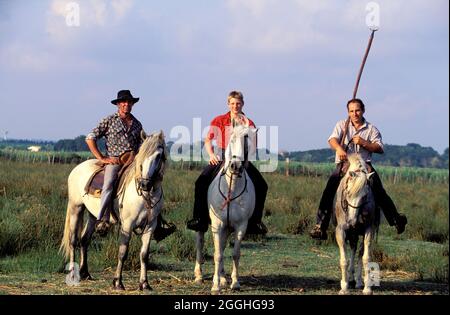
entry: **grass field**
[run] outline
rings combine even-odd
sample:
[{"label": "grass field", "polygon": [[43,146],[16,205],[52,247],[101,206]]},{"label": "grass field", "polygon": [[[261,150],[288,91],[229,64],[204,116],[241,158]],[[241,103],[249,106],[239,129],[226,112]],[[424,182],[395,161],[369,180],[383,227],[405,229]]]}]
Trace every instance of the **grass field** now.
[{"label": "grass field", "polygon": [[[62,234],[67,198],[66,179],[74,164],[54,164],[15,162],[0,159],[0,294],[120,294],[110,290],[118,251],[115,231],[105,238],[94,237],[90,250],[90,271],[96,281],[83,282],[78,287],[68,287],[65,283],[65,264],[57,251]],[[332,238],[324,242],[313,241],[306,235],[313,222],[316,208],[326,181],[325,176],[285,176],[281,174],[264,174],[269,186],[264,221],[269,229],[269,234],[264,238],[246,240],[242,248],[241,271],[241,291],[237,294],[337,294],[340,277],[338,258],[338,250]],[[379,238],[374,251],[374,261],[381,265],[381,286],[375,289],[375,294],[448,294],[448,203],[449,189],[447,184],[426,180],[413,183],[400,179],[395,182],[386,179],[385,187],[401,211],[408,216],[409,222],[406,232],[400,236],[396,235],[395,229],[385,223],[381,226]],[[176,169],[169,170],[164,180],[165,198],[164,216],[179,227],[176,233],[160,243],[152,242],[149,278],[150,283],[154,289],[151,294],[209,294],[213,268],[211,235],[207,233],[207,261],[205,265],[206,282],[201,285],[193,284],[194,233],[185,229],[185,222],[191,216],[194,182],[200,171]],[[138,260],[139,238],[133,236],[129,256],[125,266],[124,283],[127,289],[123,294],[141,294],[137,289],[139,264]],[[229,273],[231,251],[227,248],[225,267]]]}]

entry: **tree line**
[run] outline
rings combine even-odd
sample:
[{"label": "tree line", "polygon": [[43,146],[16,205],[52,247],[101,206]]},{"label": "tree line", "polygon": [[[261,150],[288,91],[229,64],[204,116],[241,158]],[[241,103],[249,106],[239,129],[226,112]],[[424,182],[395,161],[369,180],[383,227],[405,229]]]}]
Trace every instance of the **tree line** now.
[{"label": "tree line", "polygon": [[[443,154],[440,154],[431,147],[424,147],[415,143],[410,143],[406,145],[393,145],[385,144],[385,154],[374,154],[373,159],[374,163],[381,165],[401,167],[449,168],[449,148],[446,148]],[[56,142],[48,141],[24,140],[14,140],[0,141],[0,149],[10,147],[18,149],[25,149],[29,146],[34,145],[40,145],[42,151],[55,151],[76,152],[89,151],[84,134],[72,139],[62,139]],[[334,162],[334,151],[329,149],[317,149],[313,150],[285,152],[279,155],[279,159],[284,161],[287,156],[292,161],[322,163],[330,163]],[[98,146],[101,151],[105,152],[105,142],[103,138],[98,141]],[[173,142],[168,142],[169,149]]]},{"label": "tree line", "polygon": [[[381,165],[401,167],[416,167],[439,168],[449,168],[449,148],[446,148],[443,154],[440,154],[431,147],[422,147],[421,145],[414,143],[410,143],[405,146],[403,145],[384,145],[384,154],[373,154],[373,162],[376,164]],[[319,150],[298,151],[286,153],[284,157],[289,157],[292,161],[321,163],[328,162],[334,162],[335,155],[333,149],[317,149]]]}]

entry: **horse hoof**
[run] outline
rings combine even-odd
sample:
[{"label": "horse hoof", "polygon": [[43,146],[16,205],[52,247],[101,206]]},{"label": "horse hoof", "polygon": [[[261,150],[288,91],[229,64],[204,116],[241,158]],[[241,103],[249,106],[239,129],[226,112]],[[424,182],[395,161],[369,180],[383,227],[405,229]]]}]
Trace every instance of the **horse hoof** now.
[{"label": "horse hoof", "polygon": [[348,292],[350,291],[341,289],[339,292],[339,295],[346,295],[350,293]]},{"label": "horse hoof", "polygon": [[80,273],[80,279],[83,280],[90,281],[94,280],[91,275],[87,272],[82,272],[84,273]]},{"label": "horse hoof", "polygon": [[139,284],[139,290],[142,291],[149,291],[153,290],[151,286],[148,283],[148,281],[145,281]]},{"label": "horse hoof", "polygon": [[201,277],[196,277],[194,281],[195,284],[202,284],[203,282],[203,278]]},{"label": "horse hoof", "polygon": [[125,290],[125,288],[121,280],[120,282],[118,279],[114,279],[113,282],[113,288],[114,290],[123,291]]},{"label": "horse hoof", "polygon": [[233,283],[230,287],[230,289],[235,291],[239,291],[241,287],[240,286],[239,282],[237,282]]},{"label": "horse hoof", "polygon": [[211,294],[214,295],[219,295],[220,293],[220,289],[216,288],[212,288],[211,290]]},{"label": "horse hoof", "polygon": [[373,295],[373,291],[370,289],[364,289],[363,292],[364,295]]}]

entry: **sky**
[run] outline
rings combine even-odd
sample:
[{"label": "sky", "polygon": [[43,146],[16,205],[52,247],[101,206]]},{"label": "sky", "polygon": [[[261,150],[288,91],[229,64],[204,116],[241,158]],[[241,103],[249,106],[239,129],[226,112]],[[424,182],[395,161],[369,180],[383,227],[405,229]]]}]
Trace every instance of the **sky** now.
[{"label": "sky", "polygon": [[[141,100],[133,107],[133,113],[142,123],[147,132],[164,130],[167,140],[178,141],[177,135],[170,135],[177,126],[184,126],[194,134],[193,122],[201,120],[202,129],[207,127],[212,118],[227,111],[226,97],[230,90],[242,90],[245,99],[244,112],[259,126],[276,126],[278,130],[278,149],[291,151],[327,148],[327,140],[336,122],[346,118],[346,101],[351,98],[357,75],[370,34],[366,21],[372,10],[369,1],[359,0],[189,0],[155,1],[127,0],[0,0],[0,94],[4,100],[0,103],[0,136],[7,131],[9,138],[51,140],[68,139],[89,133],[102,118],[117,111],[110,102],[120,89],[128,89]],[[381,131],[385,144],[403,145],[413,143],[432,147],[441,153],[449,146],[449,2],[445,0],[378,0],[379,24],[362,77],[357,96],[364,100],[366,107],[365,117]]]}]

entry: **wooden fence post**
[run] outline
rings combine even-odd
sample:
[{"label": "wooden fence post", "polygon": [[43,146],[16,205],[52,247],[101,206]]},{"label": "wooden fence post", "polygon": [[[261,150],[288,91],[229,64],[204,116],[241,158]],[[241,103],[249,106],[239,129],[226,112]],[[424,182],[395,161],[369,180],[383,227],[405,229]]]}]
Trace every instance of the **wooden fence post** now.
[{"label": "wooden fence post", "polygon": [[289,172],[289,161],[290,163],[289,157],[286,157],[285,164],[285,176],[289,176],[290,175]]}]

